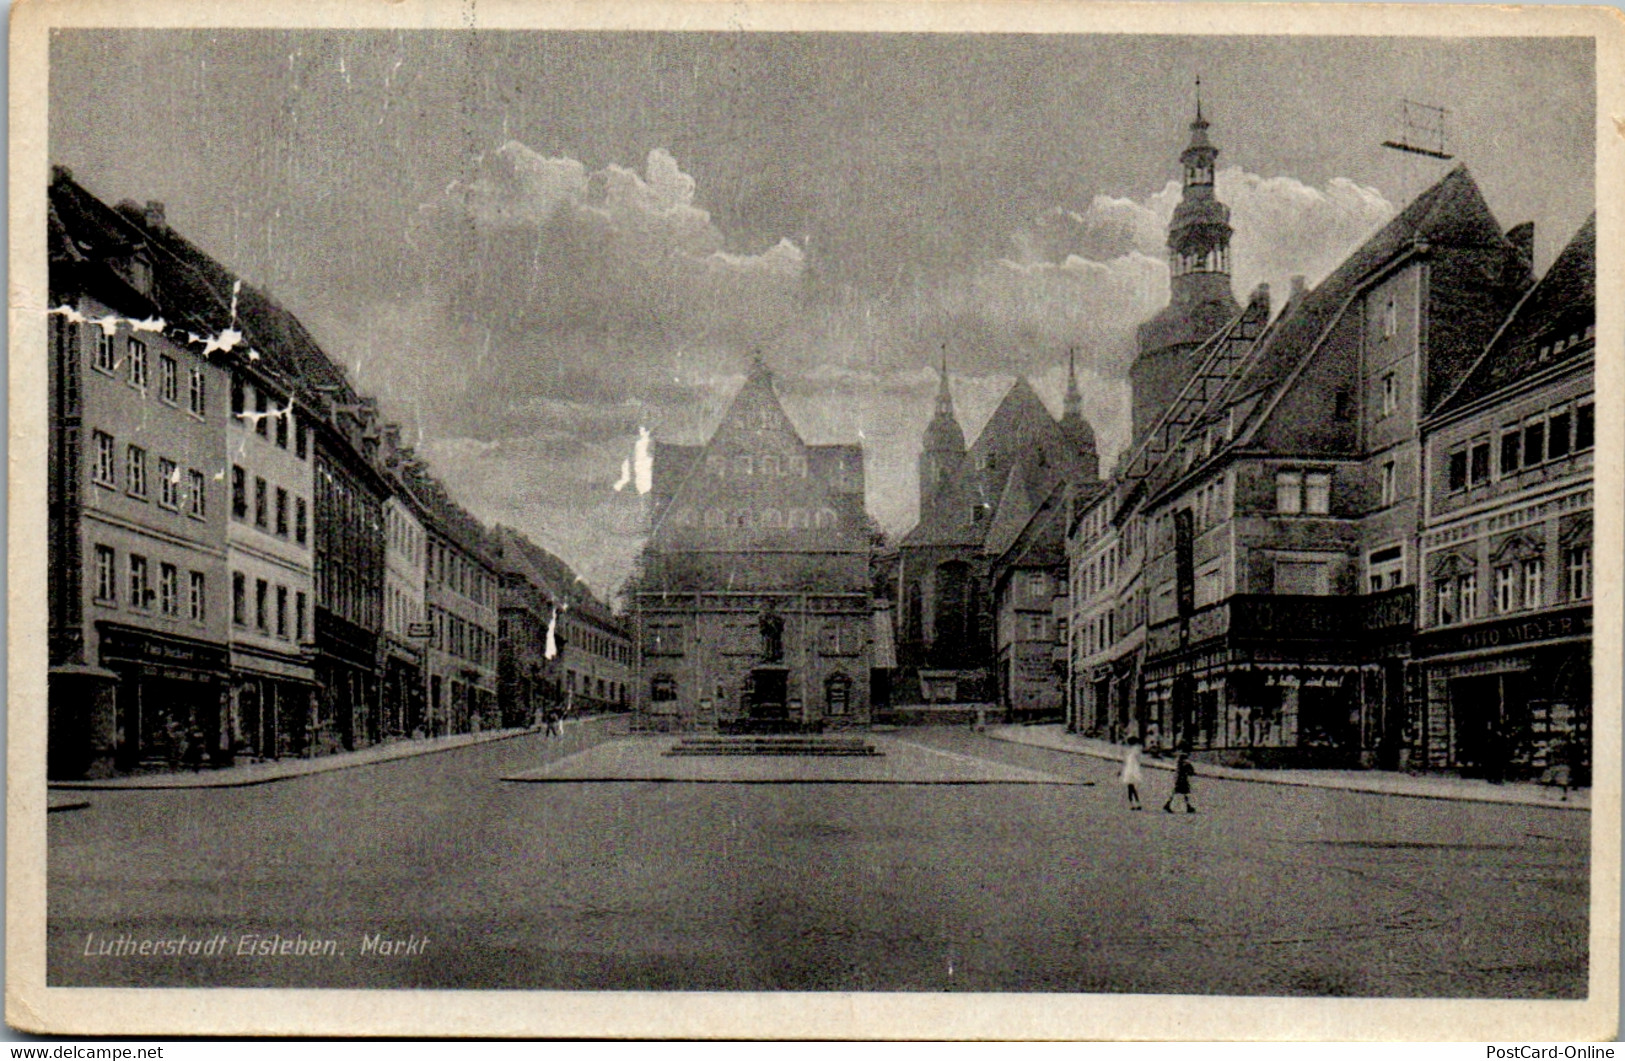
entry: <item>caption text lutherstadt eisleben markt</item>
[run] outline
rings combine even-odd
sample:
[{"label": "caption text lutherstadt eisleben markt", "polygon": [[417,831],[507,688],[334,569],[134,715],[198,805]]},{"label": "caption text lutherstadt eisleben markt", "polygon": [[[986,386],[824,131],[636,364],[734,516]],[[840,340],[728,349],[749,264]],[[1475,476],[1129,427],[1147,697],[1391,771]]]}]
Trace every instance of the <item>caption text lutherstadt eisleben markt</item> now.
[{"label": "caption text lutherstadt eisleben markt", "polygon": [[[123,933],[113,936],[100,936],[87,932],[83,952],[85,956],[136,957],[154,956],[255,957],[344,957],[353,951],[336,939],[295,935],[244,933],[239,934],[217,933],[211,936],[192,936],[184,933],[174,937],[140,938]],[[361,956],[398,957],[422,955],[430,943],[428,936],[385,937],[382,933],[363,933],[353,948]]]}]

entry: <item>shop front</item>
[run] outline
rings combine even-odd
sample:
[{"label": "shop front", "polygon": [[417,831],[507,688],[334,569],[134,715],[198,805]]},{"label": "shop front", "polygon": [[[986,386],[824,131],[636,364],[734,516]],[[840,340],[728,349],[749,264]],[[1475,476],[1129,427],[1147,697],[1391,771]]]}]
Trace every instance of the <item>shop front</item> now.
[{"label": "shop front", "polygon": [[1428,767],[1493,780],[1535,778],[1551,767],[1567,766],[1575,784],[1589,784],[1592,742],[1591,651],[1591,608],[1580,606],[1533,615],[1428,632],[1416,639],[1417,697],[1414,734],[1418,758]]},{"label": "shop front", "polygon": [[316,754],[353,749],[377,742],[380,730],[379,690],[375,671],[377,635],[320,607],[316,614],[316,648],[315,675],[320,691],[320,709],[312,727],[311,752]]},{"label": "shop front", "polygon": [[258,650],[248,646],[233,646],[230,655],[232,678],[231,724],[236,757],[253,760],[270,760],[306,754],[309,745],[312,713],[316,708],[316,686],[313,667],[308,662]]},{"label": "shop front", "polygon": [[100,667],[117,676],[114,688],[113,736],[114,764],[121,771],[230,765],[233,751],[229,723],[229,652],[223,645],[102,621],[97,623]]}]

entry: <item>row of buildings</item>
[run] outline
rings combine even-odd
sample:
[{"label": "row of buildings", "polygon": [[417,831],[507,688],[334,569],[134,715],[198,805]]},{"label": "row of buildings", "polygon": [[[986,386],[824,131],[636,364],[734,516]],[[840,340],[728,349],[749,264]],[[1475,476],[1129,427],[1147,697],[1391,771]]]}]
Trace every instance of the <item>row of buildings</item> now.
[{"label": "row of buildings", "polygon": [[1244,763],[1449,769],[1495,776],[1589,763],[1595,230],[1589,221],[1536,282],[1532,224],[1502,229],[1464,166],[1447,173],[1312,290],[1299,280],[1278,307],[1264,285],[1240,304],[1230,286],[1230,211],[1215,195],[1216,149],[1199,108],[1181,159],[1184,190],[1169,225],[1170,304],[1140,327],[1132,371],[1132,442],[1104,478],[1071,366],[1061,417],[1053,418],[1026,381],[1017,379],[972,444],[957,420],[946,364],[919,458],[919,521],[890,544],[865,515],[862,448],[806,445],[785,414],[761,360],[705,445],[655,445],[650,542],[628,592],[639,718],[657,728],[819,728],[900,720],[1064,718],[1070,730]]},{"label": "row of buildings", "polygon": [[57,168],[49,187],[50,372],[49,514],[49,758],[53,777],[318,754],[390,740],[527,724],[544,705],[618,706],[628,701],[631,648],[621,625],[563,563],[507,527],[487,528],[456,504],[370,399],[358,394],[297,319],[167,226],[161,203],[106,205]]},{"label": "row of buildings", "polygon": [[1213,149],[1199,113],[1186,153],[1184,198],[1169,229],[1174,291],[1169,308],[1142,328],[1135,372],[1133,443],[1108,481],[1073,489],[1066,524],[1064,610],[1068,616],[1065,713],[1069,728],[1094,736],[1186,747],[1240,763],[1447,769],[1499,778],[1565,764],[1585,773],[1590,756],[1595,218],[1579,229],[1539,281],[1532,273],[1533,226],[1502,229],[1464,166],[1447,173],[1312,290],[1297,285],[1277,311],[1264,287],[1239,306],[1228,288],[1228,214],[1212,195]]}]

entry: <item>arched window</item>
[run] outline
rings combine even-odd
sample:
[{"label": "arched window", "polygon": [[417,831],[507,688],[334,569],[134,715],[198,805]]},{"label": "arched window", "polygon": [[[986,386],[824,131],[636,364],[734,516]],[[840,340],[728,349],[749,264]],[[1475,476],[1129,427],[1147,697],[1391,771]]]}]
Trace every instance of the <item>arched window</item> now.
[{"label": "arched window", "polygon": [[825,681],[825,714],[831,716],[842,716],[848,713],[851,696],[852,680],[844,674],[837,673]]}]

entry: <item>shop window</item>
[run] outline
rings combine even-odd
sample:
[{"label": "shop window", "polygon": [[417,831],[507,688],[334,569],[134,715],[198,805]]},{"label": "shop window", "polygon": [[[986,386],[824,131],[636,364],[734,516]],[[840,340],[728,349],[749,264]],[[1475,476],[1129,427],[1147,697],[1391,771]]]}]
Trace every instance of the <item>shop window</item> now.
[{"label": "shop window", "polygon": [[1565,571],[1567,598],[1572,601],[1590,600],[1592,593],[1592,548],[1588,545],[1580,545],[1567,549]]}]

